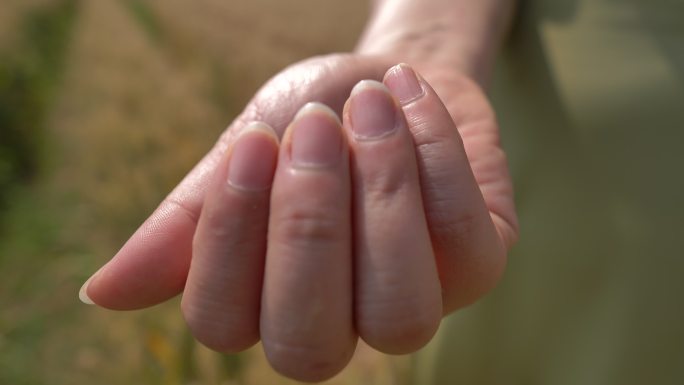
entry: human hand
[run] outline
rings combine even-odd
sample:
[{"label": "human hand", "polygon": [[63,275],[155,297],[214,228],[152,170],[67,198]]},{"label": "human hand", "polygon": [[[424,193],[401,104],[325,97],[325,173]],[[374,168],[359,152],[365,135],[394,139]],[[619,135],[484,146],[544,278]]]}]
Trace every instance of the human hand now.
[{"label": "human hand", "polygon": [[[445,313],[471,302],[494,285],[503,268],[506,248],[515,237],[515,217],[505,161],[497,142],[498,134],[491,110],[479,89],[466,79],[457,77],[447,79],[454,96],[445,100],[452,118],[435,125],[427,124],[445,108],[435,103],[425,103],[433,95],[430,91],[423,99],[405,105],[404,109],[415,144],[418,172],[426,221],[442,288],[442,297]],[[185,284],[191,252],[191,242],[208,180],[219,162],[220,155],[247,121],[258,119],[269,123],[280,133],[299,107],[307,100],[323,101],[339,110],[352,85],[361,78],[376,78],[387,66],[388,59],[340,56],[324,58],[296,66],[278,77],[263,89],[216,147],[169,197],[108,265],[98,272],[86,287],[88,296],[102,306],[119,309],[139,308],[154,304],[177,294]],[[280,370],[294,376],[307,375],[293,370],[286,362],[289,354],[282,354]],[[344,351],[335,346],[339,362],[346,363]],[[352,297],[348,289],[340,299],[339,309],[344,309],[344,297]],[[425,342],[424,337],[411,347],[404,347],[401,351],[410,350]],[[428,338],[434,330],[434,325],[423,332]],[[370,343],[383,350],[393,351],[379,343]],[[452,122],[456,122],[463,139],[463,144]],[[356,249],[364,237],[356,237]],[[264,296],[268,293],[268,278],[264,287]],[[435,278],[415,282],[438,282]],[[417,273],[422,270],[407,269],[409,273]],[[363,223],[355,224],[355,231],[362,227]],[[356,272],[367,271],[357,265]],[[411,254],[418,258],[425,253]],[[427,300],[419,303],[435,304]],[[414,226],[420,231],[421,223]],[[387,84],[392,88],[390,77]]]}]

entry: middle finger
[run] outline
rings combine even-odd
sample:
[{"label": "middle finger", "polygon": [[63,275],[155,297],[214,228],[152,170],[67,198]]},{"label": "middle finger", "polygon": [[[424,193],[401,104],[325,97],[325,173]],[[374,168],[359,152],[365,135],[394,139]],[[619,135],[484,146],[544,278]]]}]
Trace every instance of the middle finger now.
[{"label": "middle finger", "polygon": [[261,334],[267,357],[275,369],[287,376],[301,380],[316,381],[328,378],[342,369],[352,356],[356,340],[353,324],[352,305],[350,187],[348,147],[338,118],[330,109],[320,104],[311,103],[305,106],[297,115],[285,134],[272,190],[266,265],[262,299]]}]

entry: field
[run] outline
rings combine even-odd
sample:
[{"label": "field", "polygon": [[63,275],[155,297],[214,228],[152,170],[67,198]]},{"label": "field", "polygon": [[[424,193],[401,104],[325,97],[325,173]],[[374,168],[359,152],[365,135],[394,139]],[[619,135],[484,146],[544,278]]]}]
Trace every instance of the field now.
[{"label": "field", "polygon": [[[254,92],[267,79],[288,64],[313,55],[351,49],[366,17],[368,2],[323,0],[300,2],[281,1],[159,0],[3,0],[0,4],[0,310],[0,384],[258,384],[291,383],[271,371],[258,346],[240,355],[219,355],[195,343],[183,323],[177,300],[144,311],[116,313],[82,305],[76,297],[82,282],[112,255],[165,195],[202,156]],[[386,357],[361,346],[351,366],[329,384],[405,384],[411,361],[407,357]]]}]

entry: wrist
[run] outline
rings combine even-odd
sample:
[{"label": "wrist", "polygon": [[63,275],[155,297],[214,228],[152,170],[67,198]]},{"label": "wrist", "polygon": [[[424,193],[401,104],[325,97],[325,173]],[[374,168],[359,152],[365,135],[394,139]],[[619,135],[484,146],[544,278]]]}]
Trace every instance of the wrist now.
[{"label": "wrist", "polygon": [[481,0],[477,1],[461,0],[375,0],[372,14],[363,35],[356,48],[356,53],[388,55],[396,57],[398,61],[404,61],[424,67],[464,73],[483,86],[487,85],[497,52],[508,29],[515,4],[515,0]]}]

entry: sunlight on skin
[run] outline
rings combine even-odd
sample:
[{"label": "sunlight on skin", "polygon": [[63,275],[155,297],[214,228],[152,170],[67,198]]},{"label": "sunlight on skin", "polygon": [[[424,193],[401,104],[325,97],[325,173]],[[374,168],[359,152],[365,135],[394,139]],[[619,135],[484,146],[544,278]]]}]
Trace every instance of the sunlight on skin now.
[{"label": "sunlight on skin", "polygon": [[[434,62],[416,63],[416,67],[443,91],[444,105],[424,79],[418,78],[422,88],[427,90],[423,99],[402,106],[417,150],[420,181],[416,181],[424,195],[426,223],[418,226],[427,227],[442,288],[444,312],[447,313],[471,303],[488,291],[496,284],[504,268],[506,251],[517,237],[517,225],[512,200],[512,190],[505,159],[498,143],[498,128],[490,107],[481,89],[469,76],[483,83],[486,76],[477,71],[467,74],[445,71],[443,57]],[[132,309],[150,306],[176,295],[183,289],[190,264],[192,239],[208,184],[223,152],[229,147],[245,125],[254,119],[264,121],[281,134],[298,109],[307,101],[316,100],[329,105],[339,114],[352,86],[360,80],[380,77],[401,55],[384,54],[379,56],[333,55],[313,59],[290,67],[265,85],[210,153],[167,198],[112,260],[97,273],[82,290],[84,299],[112,309]],[[307,379],[310,374],[281,367],[289,376]],[[488,17],[500,17],[487,2],[482,13]],[[465,72],[479,67],[463,64]],[[486,61],[492,59],[487,55],[478,55]],[[436,278],[419,281],[437,283]],[[425,340],[407,351],[421,347]],[[267,273],[265,287],[271,282]]]}]

